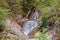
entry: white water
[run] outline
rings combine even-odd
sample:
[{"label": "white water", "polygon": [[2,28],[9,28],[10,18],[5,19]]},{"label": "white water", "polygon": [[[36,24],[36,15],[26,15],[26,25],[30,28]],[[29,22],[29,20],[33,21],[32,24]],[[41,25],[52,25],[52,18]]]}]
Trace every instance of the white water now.
[{"label": "white water", "polygon": [[23,26],[23,30],[24,34],[28,36],[29,33],[33,31],[32,30],[36,27],[37,27],[37,22],[36,22],[32,20],[30,21],[25,22]]},{"label": "white water", "polygon": [[39,11],[37,10],[36,9],[34,13],[30,18],[30,20],[24,23],[23,26],[22,31],[23,29],[24,34],[28,36],[28,33],[29,35],[36,26],[37,28],[38,23],[35,21],[40,15]]}]

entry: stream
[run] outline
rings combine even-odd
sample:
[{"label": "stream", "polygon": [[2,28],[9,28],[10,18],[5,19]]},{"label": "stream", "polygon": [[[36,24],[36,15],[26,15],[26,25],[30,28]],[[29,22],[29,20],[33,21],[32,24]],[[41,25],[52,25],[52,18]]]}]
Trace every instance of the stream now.
[{"label": "stream", "polygon": [[40,15],[40,12],[38,10],[34,10],[36,11],[31,15],[29,20],[23,24],[23,28],[22,29],[25,35],[28,36],[28,34],[30,34],[33,30],[33,29],[37,27],[38,24],[36,18],[37,20]]}]

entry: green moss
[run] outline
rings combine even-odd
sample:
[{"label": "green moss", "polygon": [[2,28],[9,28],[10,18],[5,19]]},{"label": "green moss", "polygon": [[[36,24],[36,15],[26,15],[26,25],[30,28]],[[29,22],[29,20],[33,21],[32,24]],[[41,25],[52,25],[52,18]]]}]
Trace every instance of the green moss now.
[{"label": "green moss", "polygon": [[4,23],[0,23],[0,31],[4,31],[5,27]]}]

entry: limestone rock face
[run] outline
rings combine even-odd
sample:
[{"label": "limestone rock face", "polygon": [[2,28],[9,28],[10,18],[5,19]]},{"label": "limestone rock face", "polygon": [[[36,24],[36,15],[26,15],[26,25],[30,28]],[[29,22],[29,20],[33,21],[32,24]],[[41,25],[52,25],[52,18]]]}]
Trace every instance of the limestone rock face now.
[{"label": "limestone rock face", "polygon": [[18,36],[18,40],[27,40],[27,38],[23,33],[21,30],[21,27],[12,19],[6,19],[5,23],[7,27],[10,31],[8,31],[14,35]]}]

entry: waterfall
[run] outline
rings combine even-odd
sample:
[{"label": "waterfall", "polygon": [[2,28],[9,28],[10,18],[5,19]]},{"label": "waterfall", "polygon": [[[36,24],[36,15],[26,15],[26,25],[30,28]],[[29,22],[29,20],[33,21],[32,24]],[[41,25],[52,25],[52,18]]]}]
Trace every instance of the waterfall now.
[{"label": "waterfall", "polygon": [[23,24],[23,26],[22,30],[27,37],[28,35],[28,34],[32,32],[34,28],[36,28],[38,24],[35,20],[40,16],[40,12],[37,10],[36,9],[34,13],[30,15],[29,20]]}]

